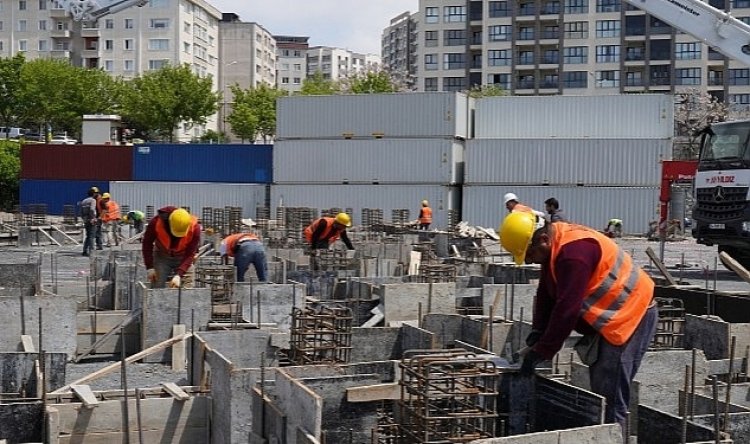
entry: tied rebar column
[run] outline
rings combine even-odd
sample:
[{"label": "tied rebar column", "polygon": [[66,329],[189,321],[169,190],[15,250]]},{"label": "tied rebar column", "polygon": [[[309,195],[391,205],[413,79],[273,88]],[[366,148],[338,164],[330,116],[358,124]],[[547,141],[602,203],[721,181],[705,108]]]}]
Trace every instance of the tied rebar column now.
[{"label": "tied rebar column", "polygon": [[63,206],[63,225],[74,225],[76,222],[76,213],[75,206],[67,204]]},{"label": "tied rebar column", "polygon": [[196,281],[195,288],[209,288],[211,296],[212,315],[211,320],[229,320],[232,311],[231,309],[233,288],[233,284],[235,277],[235,267],[231,265],[205,265],[197,264],[195,272]]},{"label": "tied rebar column", "polygon": [[149,205],[147,206],[146,207],[146,213],[145,215],[146,221],[150,221],[155,215],[155,210],[153,205]]},{"label": "tied rebar column", "polygon": [[455,282],[457,273],[457,269],[456,265],[452,264],[424,263],[420,264],[418,273],[419,281],[425,283]]},{"label": "tied rebar column", "polygon": [[242,216],[242,207],[225,207],[228,214],[227,218],[229,227],[229,233],[237,233],[247,230],[243,226],[241,222]]},{"label": "tied rebar column", "polygon": [[336,305],[316,305],[302,308],[294,308],[292,315],[292,324],[290,346],[290,360],[297,365],[324,363],[348,363],[351,355],[352,311],[348,308]]},{"label": "tied rebar column", "polygon": [[660,298],[656,298],[658,313],[657,329],[649,348],[652,349],[683,349],[683,343],[685,320],[685,311],[682,300],[671,298]]},{"label": "tied rebar column", "polygon": [[216,231],[216,228],[214,223],[213,214],[213,207],[203,207],[201,215],[201,224],[204,230],[210,228]]},{"label": "tied rebar column", "polygon": [[213,215],[213,219],[215,232],[220,233],[221,237],[224,237],[228,235],[227,230],[227,226],[226,221],[224,215],[224,210],[220,208],[214,208]]}]

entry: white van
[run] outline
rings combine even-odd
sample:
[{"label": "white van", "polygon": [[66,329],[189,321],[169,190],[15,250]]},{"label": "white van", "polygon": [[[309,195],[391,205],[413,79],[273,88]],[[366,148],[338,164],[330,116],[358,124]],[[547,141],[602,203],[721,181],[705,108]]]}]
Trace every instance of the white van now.
[{"label": "white van", "polygon": [[18,139],[25,134],[27,130],[23,128],[11,127],[0,127],[0,138],[7,139]]}]

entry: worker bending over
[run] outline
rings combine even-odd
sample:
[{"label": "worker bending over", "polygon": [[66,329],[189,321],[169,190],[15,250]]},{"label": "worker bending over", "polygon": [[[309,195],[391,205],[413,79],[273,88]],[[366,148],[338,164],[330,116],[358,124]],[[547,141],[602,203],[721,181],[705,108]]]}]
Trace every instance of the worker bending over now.
[{"label": "worker bending over", "polygon": [[142,249],[144,263],[147,269],[147,278],[152,284],[152,288],[163,288],[169,276],[174,274],[169,284],[170,288],[180,288],[182,278],[192,264],[200,243],[201,228],[195,216],[193,216],[184,209],[172,206],[166,206],[158,210],[157,215],[152,218],[147,227],[143,236]]},{"label": "worker bending over", "polygon": [[429,206],[429,202],[426,200],[422,200],[421,207],[418,219],[419,223],[419,230],[428,230],[432,222],[432,217],[433,215],[432,210]]},{"label": "worker bending over", "polygon": [[135,229],[136,233],[140,233],[143,231],[143,227],[145,216],[143,212],[136,210],[130,210],[126,215],[122,217],[122,222],[126,224],[132,224],[133,228]]},{"label": "worker bending over", "polygon": [[530,207],[520,203],[517,196],[513,193],[506,193],[504,196],[504,202],[506,209],[510,212],[524,212],[536,214],[535,215],[540,218],[544,218],[545,214]]},{"label": "worker bending over", "polygon": [[500,227],[500,241],[504,248],[513,254],[516,264],[529,263],[541,264],[542,271],[535,299],[531,334],[525,339],[530,351],[526,354],[521,369],[521,375],[531,376],[538,362],[551,359],[561,348],[565,340],[574,329],[585,336],[576,346],[583,363],[588,365],[591,390],[606,398],[605,420],[624,425],[629,404],[631,383],[655,333],[658,314],[653,297],[654,283],[644,271],[633,263],[632,258],[613,241],[596,230],[584,226],[562,222],[547,224],[527,213],[510,213]]},{"label": "worker bending over", "polygon": [[348,214],[341,212],[334,217],[322,217],[317,219],[304,229],[303,233],[305,238],[310,245],[311,250],[324,249],[328,249],[330,245],[340,238],[349,250],[355,250],[346,232],[346,228],[351,227],[351,219]]},{"label": "worker bending over", "polygon": [[[220,246],[220,253],[222,258],[233,257],[235,266],[237,271],[237,282],[245,282],[244,276],[250,265],[254,266],[258,280],[262,282],[267,281],[267,261],[264,246],[256,234],[249,232],[243,232],[230,235],[223,239]],[[249,219],[242,219],[243,224],[253,228],[256,224]]]},{"label": "worker bending over", "polygon": [[607,225],[605,228],[604,233],[610,238],[618,237],[622,237],[623,231],[622,220],[614,218],[609,220]]}]

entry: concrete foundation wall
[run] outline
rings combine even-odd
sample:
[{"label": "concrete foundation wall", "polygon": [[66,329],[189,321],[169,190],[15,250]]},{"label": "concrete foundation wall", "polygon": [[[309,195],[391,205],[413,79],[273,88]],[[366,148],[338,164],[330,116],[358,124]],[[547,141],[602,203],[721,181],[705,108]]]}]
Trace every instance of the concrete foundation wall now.
[{"label": "concrete foundation wall", "polygon": [[623,442],[622,431],[619,425],[614,424],[596,425],[595,426],[575,428],[568,430],[533,433],[517,436],[512,436],[508,437],[483,439],[472,441],[472,444],[620,444]]},{"label": "concrete foundation wall", "polygon": [[281,331],[290,331],[292,322],[291,317],[292,307],[303,308],[305,300],[306,290],[305,285],[297,284],[265,284],[237,283],[234,288],[236,300],[241,302],[244,320],[253,323],[258,322],[258,311],[260,307],[260,322],[265,323],[276,323]]},{"label": "concrete foundation wall", "polygon": [[352,347],[351,351],[350,362],[357,362],[378,361],[396,359],[400,359],[402,354],[401,337],[401,328],[397,327],[382,327],[370,328],[354,327],[352,331],[351,341]]},{"label": "concrete foundation wall", "polygon": [[43,406],[41,401],[33,401],[8,404],[0,404],[0,440],[6,440],[10,443],[17,443],[38,442],[42,442],[42,430]]},{"label": "concrete foundation wall", "polygon": [[[436,348],[435,343],[434,334],[424,329],[407,324],[405,324],[400,328],[401,346],[401,353],[408,350],[431,349]],[[402,356],[398,356],[396,359],[401,359]]]},{"label": "concrete foundation wall", "polygon": [[21,334],[31,335],[35,349],[39,349],[38,339],[39,325],[39,309],[42,308],[42,333],[43,349],[48,352],[55,353],[65,353],[70,358],[74,357],[77,348],[76,329],[76,302],[74,297],[68,296],[43,295],[27,297],[0,297],[0,323],[3,327],[0,331],[0,352],[12,352],[20,350]]},{"label": "concrete foundation wall", "polygon": [[323,399],[302,383],[286,374],[282,368],[276,372],[275,391],[279,410],[286,412],[287,418],[287,436],[297,436],[298,429],[310,434],[315,439],[320,440],[322,428]]},{"label": "concrete foundation wall", "polygon": [[535,413],[534,430],[556,430],[574,427],[582,427],[603,424],[604,420],[605,402],[604,398],[599,395],[559,381],[540,377],[535,377],[534,395],[535,401],[534,409]]},{"label": "concrete foundation wall", "polygon": [[[692,365],[692,350],[666,350],[662,351],[647,352],[634,379],[638,384],[634,384],[631,389],[635,396],[630,397],[636,399],[639,404],[648,406],[669,413],[676,414],[679,406],[679,390],[684,387],[684,374],[686,365]],[[702,351],[698,350],[696,357],[696,381],[703,381],[708,375],[709,365]]]},{"label": "concrete foundation wall", "polygon": [[[77,342],[78,354],[95,343],[125,318],[129,315],[130,311],[119,310],[105,312],[83,311],[77,313]],[[126,353],[130,355],[140,350],[141,345],[140,332],[140,319],[137,319],[124,328]],[[110,355],[115,354],[120,354],[121,346],[121,335],[119,330],[101,344],[97,348],[91,355],[102,354]]]},{"label": "concrete foundation wall", "polygon": [[[20,394],[25,393],[25,398],[36,398],[38,393],[36,372],[39,353],[0,353],[0,393],[15,393]],[[65,385],[66,365],[69,356],[63,353],[45,353],[45,371],[47,392],[52,391]]]},{"label": "concrete foundation wall", "polygon": [[0,264],[0,296],[30,296],[39,293],[41,289],[40,276],[40,264],[36,262],[28,263],[10,263]]},{"label": "concrete foundation wall", "polygon": [[[260,330],[241,330],[225,331],[218,330],[199,332],[198,336],[206,342],[209,348],[219,353],[236,368],[260,368],[263,363],[267,367],[275,367],[277,363],[277,348],[270,345],[271,332]],[[266,361],[262,363],[262,353]]]},{"label": "concrete foundation wall", "polygon": [[422,308],[422,314],[433,313],[455,313],[456,302],[455,297],[455,284],[449,283],[428,284],[424,283],[411,283],[409,284],[385,284],[381,286],[381,300],[384,312],[384,325],[388,326],[391,322],[414,320],[418,318],[420,303]]},{"label": "concrete foundation wall", "polygon": [[525,321],[531,321],[533,314],[533,303],[537,288],[537,284],[487,284],[483,286],[483,299],[484,315],[489,316],[490,308],[497,296],[498,302],[493,316],[498,317],[517,320],[520,319],[522,310]]},{"label": "concrete foundation wall", "polygon": [[[651,444],[680,443],[682,434],[682,418],[647,406],[641,405],[639,408],[639,414],[637,426],[638,444]],[[690,443],[704,441],[708,441],[713,442],[714,436],[713,430],[700,424],[688,420],[687,427],[687,438],[686,442]]]}]

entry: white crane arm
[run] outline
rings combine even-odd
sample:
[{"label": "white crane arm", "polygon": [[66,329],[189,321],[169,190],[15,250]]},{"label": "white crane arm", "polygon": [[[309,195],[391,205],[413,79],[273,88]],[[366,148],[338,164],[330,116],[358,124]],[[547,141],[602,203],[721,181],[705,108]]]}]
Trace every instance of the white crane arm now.
[{"label": "white crane arm", "polygon": [[96,21],[101,17],[106,15],[115,13],[130,7],[135,6],[141,7],[147,4],[149,0],[53,0],[57,5],[68,12],[75,21]]}]

